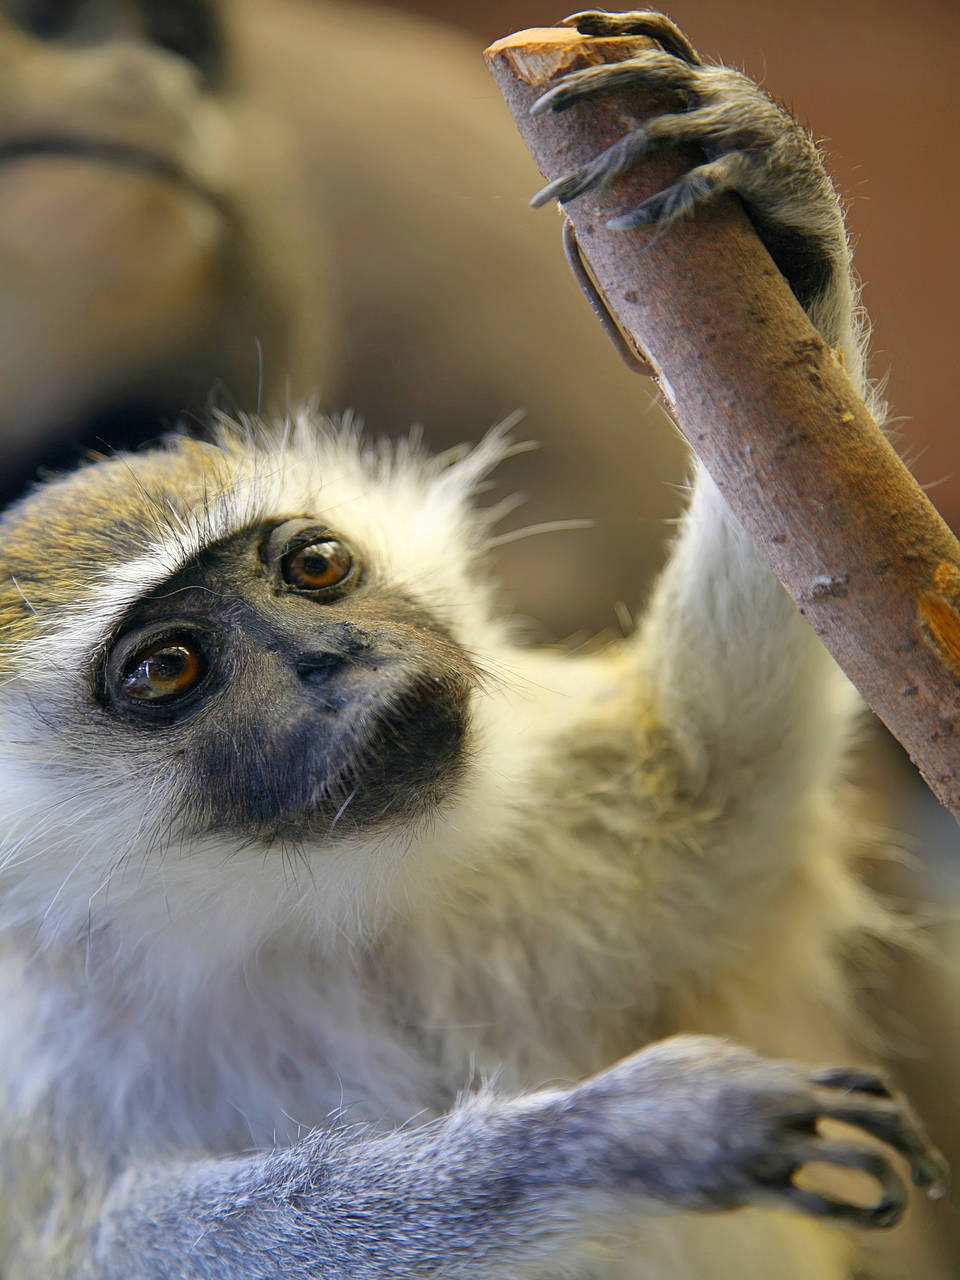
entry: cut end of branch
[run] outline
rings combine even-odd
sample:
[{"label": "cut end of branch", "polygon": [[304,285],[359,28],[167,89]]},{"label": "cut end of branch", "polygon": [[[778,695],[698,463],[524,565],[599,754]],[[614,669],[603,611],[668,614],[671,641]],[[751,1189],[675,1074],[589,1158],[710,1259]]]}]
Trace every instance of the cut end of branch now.
[{"label": "cut end of branch", "polygon": [[531,88],[543,88],[560,75],[588,67],[627,60],[656,45],[654,41],[644,36],[590,37],[570,27],[529,28],[498,40],[483,53],[490,66],[502,60],[508,63],[513,75]]}]

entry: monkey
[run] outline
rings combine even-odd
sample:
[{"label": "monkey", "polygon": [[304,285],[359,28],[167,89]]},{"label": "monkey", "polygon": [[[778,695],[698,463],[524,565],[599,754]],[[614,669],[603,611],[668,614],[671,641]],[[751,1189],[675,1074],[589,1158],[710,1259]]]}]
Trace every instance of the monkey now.
[{"label": "monkey", "polygon": [[[890,937],[896,926],[856,876],[858,838],[843,784],[858,712],[854,696],[700,467],[665,571],[633,635],[575,653],[530,645],[500,609],[486,560],[498,511],[472,501],[492,469],[519,446],[496,428],[471,450],[429,456],[417,441],[370,445],[349,414],[332,421],[307,410],[274,420],[218,417],[207,440],[175,435],[151,450],[96,458],[14,502],[1,520],[0,955],[5,996],[0,1011],[0,1246],[5,1280],[258,1280],[265,1277],[664,1280],[779,1275],[788,1280],[844,1280],[859,1263],[863,1233],[896,1224],[908,1200],[897,1152],[919,1188],[942,1191],[944,1166],[909,1109],[868,1065],[848,1065],[859,1028],[844,960],[864,939]],[[716,190],[735,190],[811,319],[873,407],[840,204],[809,136],[742,74],[684,60],[684,38],[658,14],[583,15],[582,28],[650,32],[665,50],[566,80],[543,105],[553,110],[625,76],[677,93],[680,109],[657,118],[659,137],[703,142]],[[659,226],[713,195],[698,165],[633,219]],[[871,1178],[872,1199],[816,1179],[809,1165]],[[562,198],[589,185],[573,174]]]}]

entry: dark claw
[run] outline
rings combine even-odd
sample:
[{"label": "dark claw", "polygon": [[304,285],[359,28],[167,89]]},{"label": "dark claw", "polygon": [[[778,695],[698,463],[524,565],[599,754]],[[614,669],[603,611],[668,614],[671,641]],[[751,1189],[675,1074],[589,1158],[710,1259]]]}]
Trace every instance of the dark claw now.
[{"label": "dark claw", "polygon": [[611,230],[626,230],[658,223],[668,224],[678,219],[692,214],[699,205],[708,203],[730,185],[730,177],[739,162],[736,154],[730,154],[693,169],[675,183],[648,198],[635,208],[608,220],[607,225]]},{"label": "dark claw", "polygon": [[620,139],[598,156],[574,172],[552,182],[538,192],[530,202],[532,207],[538,208],[554,199],[563,204],[592,189],[605,186],[622,176],[644,153],[647,148],[643,132],[639,130]]},{"label": "dark claw", "polygon": [[603,184],[602,167],[595,161],[570,174],[566,175],[546,185],[531,198],[530,203],[531,208],[539,208],[554,200],[561,204],[566,203],[596,186]]},{"label": "dark claw", "polygon": [[878,1102],[871,1106],[840,1102],[822,1107],[820,1114],[824,1117],[860,1128],[898,1151],[910,1163],[912,1179],[915,1185],[928,1189],[930,1195],[936,1197],[944,1195],[948,1184],[948,1167],[942,1155],[930,1143],[917,1123],[904,1108],[903,1104]]},{"label": "dark claw", "polygon": [[812,1074],[810,1078],[813,1083],[825,1087],[846,1091],[864,1093],[888,1099],[892,1097],[890,1089],[881,1076],[873,1072],[856,1068],[837,1067],[824,1069]]},{"label": "dark claw", "polygon": [[655,11],[637,11],[615,14],[598,11],[583,11],[563,19],[558,25],[575,27],[581,34],[597,37],[612,37],[632,35],[648,36],[657,42],[668,53],[692,65],[701,65],[701,59],[694,48],[675,24],[663,14]]},{"label": "dark claw", "polygon": [[655,212],[641,205],[627,213],[607,221],[606,226],[611,230],[615,231],[636,229],[650,225],[657,220]]},{"label": "dark claw", "polygon": [[[767,1176],[758,1177],[759,1184],[792,1201],[796,1206],[817,1215],[850,1220],[872,1228],[894,1225],[906,1206],[907,1194],[903,1181],[880,1151],[854,1145],[812,1137],[787,1150],[779,1167]],[[825,1164],[836,1168],[857,1170],[870,1176],[879,1185],[880,1197],[874,1206],[862,1206],[824,1196],[795,1184],[794,1179],[799,1170],[810,1164]]]},{"label": "dark claw", "polygon": [[811,1215],[843,1221],[866,1228],[886,1229],[895,1225],[902,1216],[905,1205],[904,1201],[884,1197],[875,1206],[865,1207],[832,1199],[802,1188],[791,1186],[785,1192],[786,1197],[794,1206]]},{"label": "dark claw", "polygon": [[636,207],[622,214],[608,220],[606,225],[612,230],[626,230],[635,229],[655,224],[661,221],[671,221],[692,209],[693,201],[685,198],[684,189],[678,184],[648,198]]}]

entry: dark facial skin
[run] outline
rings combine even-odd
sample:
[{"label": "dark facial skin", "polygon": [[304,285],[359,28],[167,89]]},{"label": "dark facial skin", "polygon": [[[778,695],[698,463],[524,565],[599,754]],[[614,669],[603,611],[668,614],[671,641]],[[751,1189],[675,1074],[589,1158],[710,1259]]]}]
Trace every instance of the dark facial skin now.
[{"label": "dark facial skin", "polygon": [[382,583],[360,554],[317,521],[293,517],[248,529],[213,547],[128,613],[93,672],[95,693],[105,713],[153,743],[159,736],[176,757],[185,814],[193,830],[231,829],[256,838],[300,839],[354,834],[427,815],[454,789],[461,771],[470,695],[477,672],[460,646],[430,613]]}]

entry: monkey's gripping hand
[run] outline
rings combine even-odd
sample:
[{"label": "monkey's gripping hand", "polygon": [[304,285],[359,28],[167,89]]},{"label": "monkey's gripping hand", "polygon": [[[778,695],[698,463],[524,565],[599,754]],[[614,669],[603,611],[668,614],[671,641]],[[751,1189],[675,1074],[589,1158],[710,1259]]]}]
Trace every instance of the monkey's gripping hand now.
[{"label": "monkey's gripping hand", "polygon": [[812,321],[831,345],[839,347],[850,310],[849,259],[840,203],[808,133],[745,76],[722,66],[704,66],[682,33],[664,15],[647,12],[616,14],[585,12],[566,20],[585,34],[601,36],[644,34],[658,42],[663,50],[571,73],[538,100],[533,113],[560,112],[592,95],[631,86],[674,104],[675,109],[644,121],[584,167],[548,185],[533,199],[536,206],[553,199],[565,204],[598,187],[612,183],[652,151],[682,143],[699,147],[704,159],[672,185],[609,223],[616,230],[668,224],[728,191],[740,196],[754,227]]},{"label": "monkey's gripping hand", "polygon": [[[481,1095],[432,1125],[350,1142],[319,1132],[285,1151],[130,1173],[117,1187],[104,1215],[91,1270],[98,1279],[223,1280],[237,1276],[322,1276],[326,1280],[380,1280],[456,1274],[466,1280],[528,1275],[529,1269],[573,1263],[580,1242],[612,1225],[666,1209],[713,1211],[763,1204],[870,1227],[890,1226],[901,1215],[907,1193],[885,1150],[850,1139],[827,1139],[816,1131],[821,1118],[837,1119],[875,1136],[904,1156],[918,1185],[937,1188],[944,1168],[912,1118],[876,1077],[853,1068],[818,1072],[761,1057],[712,1037],[679,1036],[653,1045],[571,1089],[545,1091],[506,1101]],[[878,1183],[878,1199],[867,1208],[797,1187],[793,1175],[808,1161],[866,1171]]]},{"label": "monkey's gripping hand", "polygon": [[[766,1058],[738,1045],[711,1037],[678,1036],[654,1044],[579,1086],[569,1097],[570,1120],[589,1109],[603,1116],[607,1142],[602,1161],[592,1155],[589,1168],[596,1177],[605,1164],[611,1184],[634,1185],[643,1196],[696,1210],[729,1209],[751,1204],[788,1206],[818,1217],[843,1220],[864,1227],[890,1227],[900,1218],[906,1202],[905,1186],[882,1149],[851,1137],[840,1140],[820,1135],[819,1121],[834,1120],[860,1129],[898,1151],[909,1164],[914,1183],[938,1194],[946,1176],[942,1158],[933,1150],[903,1100],[894,1098],[879,1075],[856,1068],[810,1069],[794,1063]],[[878,1184],[879,1198],[867,1207],[798,1186],[793,1179],[804,1166],[813,1162],[868,1173]]]}]

